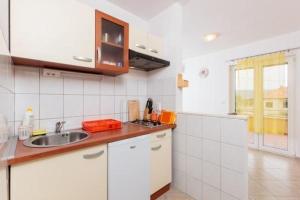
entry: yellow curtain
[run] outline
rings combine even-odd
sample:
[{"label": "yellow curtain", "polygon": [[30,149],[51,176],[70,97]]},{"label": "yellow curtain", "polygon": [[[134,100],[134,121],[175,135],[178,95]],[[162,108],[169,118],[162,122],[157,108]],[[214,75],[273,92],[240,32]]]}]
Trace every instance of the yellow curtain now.
[{"label": "yellow curtain", "polygon": [[[286,64],[286,58],[285,53],[281,52],[277,52],[279,53],[274,53],[260,56],[242,59],[237,61],[236,68],[236,70],[251,69],[255,70],[254,71],[254,105],[253,116],[250,116],[248,123],[248,128],[250,132],[263,133],[264,111],[264,100],[263,73],[263,68],[269,66],[279,65]],[[241,113],[245,113],[246,112],[240,111]],[[238,104],[242,102],[236,102]]]}]

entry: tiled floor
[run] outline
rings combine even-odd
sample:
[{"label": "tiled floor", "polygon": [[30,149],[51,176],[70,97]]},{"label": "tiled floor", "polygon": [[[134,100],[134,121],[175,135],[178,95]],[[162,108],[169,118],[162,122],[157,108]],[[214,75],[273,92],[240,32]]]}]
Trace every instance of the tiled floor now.
[{"label": "tiled floor", "polygon": [[248,161],[249,169],[249,200],[300,200],[300,159],[290,158],[276,155],[269,153],[258,151],[253,150],[249,150],[249,157]]},{"label": "tiled floor", "polygon": [[176,190],[171,188],[170,191],[169,191],[165,194],[156,200],[194,200],[194,199],[185,194],[180,192]]},{"label": "tiled floor", "polygon": [[[249,200],[300,200],[300,159],[291,158],[277,155],[265,152],[253,150],[249,150],[248,156],[249,174]],[[172,188],[170,191],[157,200],[194,200],[191,197]]]}]

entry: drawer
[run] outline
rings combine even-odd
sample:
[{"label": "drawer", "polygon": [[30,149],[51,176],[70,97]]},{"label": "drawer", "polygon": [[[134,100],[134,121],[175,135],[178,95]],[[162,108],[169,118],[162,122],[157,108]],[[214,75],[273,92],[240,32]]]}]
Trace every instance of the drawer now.
[{"label": "drawer", "polygon": [[170,138],[171,137],[171,133],[172,133],[171,129],[166,129],[166,130],[155,132],[151,134],[151,142],[159,141],[166,138]]}]

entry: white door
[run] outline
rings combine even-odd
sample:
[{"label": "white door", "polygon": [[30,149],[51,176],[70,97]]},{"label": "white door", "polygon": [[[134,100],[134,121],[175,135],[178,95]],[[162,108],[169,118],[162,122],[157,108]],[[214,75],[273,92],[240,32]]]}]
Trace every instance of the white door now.
[{"label": "white door", "polygon": [[131,139],[123,140],[118,142],[110,143],[108,147],[108,200],[149,200],[150,198],[150,140],[148,135],[145,136],[142,136]]}]

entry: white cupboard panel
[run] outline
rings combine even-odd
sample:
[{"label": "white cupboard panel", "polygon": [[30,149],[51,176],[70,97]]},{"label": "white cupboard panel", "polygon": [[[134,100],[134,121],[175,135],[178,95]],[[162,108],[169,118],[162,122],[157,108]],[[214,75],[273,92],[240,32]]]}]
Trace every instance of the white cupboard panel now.
[{"label": "white cupboard panel", "polygon": [[172,179],[172,157],[172,151],[171,138],[167,138],[160,141],[154,142],[151,143],[151,161],[150,159],[151,165],[151,194],[155,193],[156,192],[168,184],[171,183]]},{"label": "white cupboard panel", "polygon": [[11,200],[64,200],[68,199],[77,200],[87,199],[92,200],[107,200],[107,149],[106,145],[101,145],[60,155],[12,166],[11,169]]},{"label": "white cupboard panel", "polygon": [[[65,64],[94,68],[95,66],[94,60],[95,54],[95,13],[94,9],[75,0],[50,0],[38,0],[40,1],[32,0],[21,1],[17,0],[11,0],[11,50],[12,56]],[[81,57],[90,61],[79,61]]]}]

